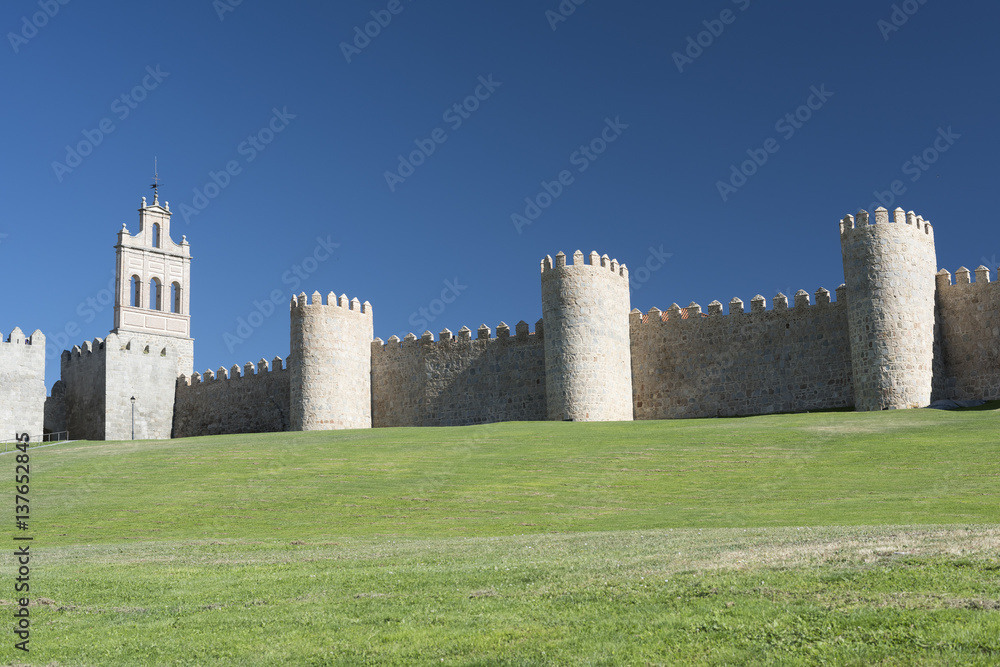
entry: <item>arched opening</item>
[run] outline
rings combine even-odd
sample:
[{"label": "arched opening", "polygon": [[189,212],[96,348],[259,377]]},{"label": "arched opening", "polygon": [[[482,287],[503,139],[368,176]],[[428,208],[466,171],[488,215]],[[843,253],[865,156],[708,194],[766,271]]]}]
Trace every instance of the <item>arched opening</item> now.
[{"label": "arched opening", "polygon": [[150,309],[157,310],[162,310],[162,285],[158,278],[153,277],[150,282]]},{"label": "arched opening", "polygon": [[141,280],[138,275],[133,275],[130,280],[130,305],[133,307],[141,307],[141,301],[142,297],[141,290]]},{"label": "arched opening", "polygon": [[181,313],[181,288],[178,282],[173,282],[171,285],[171,312],[179,314]]},{"label": "arched opening", "polygon": [[160,227],[158,223],[154,223],[152,227],[152,244],[154,248],[160,248]]}]

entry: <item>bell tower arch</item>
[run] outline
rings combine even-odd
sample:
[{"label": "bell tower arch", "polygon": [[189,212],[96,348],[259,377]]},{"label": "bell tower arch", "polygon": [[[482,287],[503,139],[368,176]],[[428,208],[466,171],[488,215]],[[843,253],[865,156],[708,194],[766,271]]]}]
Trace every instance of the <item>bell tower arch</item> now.
[{"label": "bell tower arch", "polygon": [[168,201],[161,205],[155,191],[153,203],[148,205],[144,196],[139,211],[139,230],[133,236],[123,222],[116,245],[116,287],[113,332],[123,339],[143,340],[159,349],[167,345],[178,354],[178,374],[191,375],[193,371],[193,340],[190,335],[190,246],[183,235],[180,244],[173,241],[170,227],[171,215]]}]

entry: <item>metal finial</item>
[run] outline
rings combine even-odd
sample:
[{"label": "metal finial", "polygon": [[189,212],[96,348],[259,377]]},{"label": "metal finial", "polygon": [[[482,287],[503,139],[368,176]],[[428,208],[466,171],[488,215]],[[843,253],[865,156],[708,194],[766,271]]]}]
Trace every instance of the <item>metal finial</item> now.
[{"label": "metal finial", "polygon": [[159,178],[158,175],[157,159],[154,155],[154,175],[153,182],[150,187],[154,190],[154,200],[153,204],[158,206],[158,188],[162,183]]}]

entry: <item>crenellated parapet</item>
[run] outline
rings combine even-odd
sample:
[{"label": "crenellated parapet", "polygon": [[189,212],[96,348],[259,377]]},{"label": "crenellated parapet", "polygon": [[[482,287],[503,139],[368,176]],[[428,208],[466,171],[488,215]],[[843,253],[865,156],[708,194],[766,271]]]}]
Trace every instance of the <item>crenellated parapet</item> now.
[{"label": "crenellated parapet", "polygon": [[[170,438],[179,354],[174,347],[174,339],[147,336],[139,332],[128,332],[128,337],[111,332],[107,337],[86,341],[61,354],[61,376],[66,395],[66,424],[76,438],[113,440],[130,439],[134,433],[136,439],[161,439]],[[188,341],[178,339],[176,345],[186,348]]]},{"label": "crenellated parapet", "polygon": [[231,433],[279,432],[290,430],[290,373],[285,362],[279,355],[269,361],[262,358],[257,363],[247,362],[241,366],[235,365],[179,377],[177,381],[177,391],[173,425],[174,437],[185,437]]},{"label": "crenellated parapet", "polygon": [[502,321],[494,329],[484,323],[474,329],[464,325],[456,333],[446,327],[436,336],[429,330],[418,336],[412,332],[401,339],[395,335],[384,342],[378,337],[371,343],[373,426],[432,426],[463,425],[504,421],[536,421],[546,419],[545,337],[542,320],[536,321],[534,333],[523,319],[512,328]]},{"label": "crenellated parapet", "polygon": [[699,418],[763,414],[846,407],[853,404],[850,349],[847,333],[847,303],[844,289],[837,289],[837,301],[833,301],[830,291],[822,287],[811,293],[799,289],[791,298],[780,292],[769,300],[759,293],[747,302],[739,298],[730,299],[728,315],[721,300],[713,300],[706,309],[694,301],[683,308],[676,303],[664,310],[654,307],[644,313],[636,309],[630,313],[631,353],[634,413],[636,419]]},{"label": "crenellated parapet", "polygon": [[541,261],[541,273],[565,271],[567,267],[576,267],[576,271],[582,266],[599,267],[606,270],[609,275],[623,278],[627,285],[628,277],[628,269],[624,263],[620,264],[616,259],[610,259],[608,254],[600,255],[594,250],[587,257],[579,250],[574,253],[572,264],[567,264],[567,256],[562,252],[557,253],[555,259],[548,255]]},{"label": "crenellated parapet", "polygon": [[348,299],[347,294],[342,294],[338,297],[334,292],[329,292],[324,299],[319,291],[315,291],[310,297],[304,292],[291,298],[290,308],[294,311],[298,308],[302,313],[314,308],[331,307],[343,309],[358,315],[367,315],[370,319],[372,316],[372,305],[367,301],[361,303],[358,298]]},{"label": "crenellated parapet", "polygon": [[889,225],[887,224],[906,225],[895,230],[901,232],[905,229],[905,233],[912,233],[915,238],[921,238],[925,241],[933,244],[934,240],[933,227],[929,221],[911,211],[907,212],[900,208],[895,209],[890,217],[890,211],[880,206],[871,216],[866,210],[860,210],[857,215],[847,215],[840,222],[840,231],[842,240],[881,234],[892,231],[875,225]]},{"label": "crenellated parapet", "polygon": [[[40,330],[36,330],[29,336],[25,336],[23,332],[19,327],[15,327],[6,337],[0,332],[0,346],[5,345],[15,345],[26,346],[21,350],[38,352],[40,350],[44,354],[46,338]],[[8,350],[13,348],[2,348]]]},{"label": "crenellated parapet", "polygon": [[418,338],[412,331],[401,340],[395,335],[384,341],[380,338],[376,338],[372,341],[371,348],[374,355],[397,353],[409,348],[432,345],[449,348],[460,345],[489,344],[506,344],[511,345],[533,343],[544,339],[543,320],[539,319],[535,325],[535,331],[531,333],[529,324],[522,320],[516,325],[513,336],[509,326],[503,322],[499,323],[494,334],[491,328],[484,323],[476,330],[474,338],[472,329],[464,325],[456,334],[447,328],[443,329],[437,337],[430,331],[426,331]]},{"label": "crenellated parapet", "polygon": [[773,297],[771,310],[767,309],[767,300],[761,295],[757,295],[750,301],[751,307],[747,313],[744,301],[735,296],[729,303],[729,315],[724,314],[724,305],[716,299],[708,305],[707,311],[703,311],[701,305],[694,302],[683,308],[674,302],[665,312],[655,307],[644,313],[634,308],[630,314],[630,326],[634,328],[643,325],[663,325],[668,324],[687,327],[697,326],[707,320],[728,317],[745,317],[749,320],[756,317],[780,317],[786,314],[794,314],[795,319],[803,319],[812,308],[820,311],[829,307],[839,307],[844,305],[845,294],[843,286],[837,290],[838,298],[836,302],[832,301],[830,291],[822,287],[816,290],[812,296],[806,290],[800,290],[794,294],[793,308],[789,306],[788,298],[780,292]]},{"label": "crenellated parapet", "polygon": [[991,269],[981,264],[974,273],[965,267],[959,267],[954,274],[954,281],[951,273],[945,269],[941,269],[935,276],[937,289],[940,291],[950,287],[969,286],[969,285],[981,288],[987,285],[995,285],[1000,284],[991,280]]},{"label": "crenellated parapet", "polygon": [[[540,262],[542,317],[532,326],[528,322],[485,324],[374,339],[372,304],[341,294],[301,293],[290,298],[290,350],[288,356],[194,372],[189,323],[190,247],[171,240],[169,208],[143,202],[138,233],[119,232],[114,332],[63,352],[58,404],[74,438],[113,439],[142,438],[292,430],[461,425],[516,420],[600,421],[748,415],[856,406],[860,411],[928,405],[932,391],[945,398],[1000,398],[1000,288],[987,267],[937,271],[933,225],[911,211],[878,209],[846,216],[839,223],[845,282],[839,288],[742,295],[731,299],[631,311],[628,266],[596,251],[546,256]],[[16,330],[0,338],[0,436],[11,427],[5,417],[29,410],[12,406],[8,387],[38,380],[44,400],[44,336]],[[270,312],[267,304],[257,304],[261,319]]]},{"label": "crenellated parapet", "polygon": [[270,361],[261,358],[256,365],[252,362],[247,362],[242,366],[234,365],[230,368],[221,367],[216,371],[209,369],[203,374],[196,372],[190,376],[182,375],[178,377],[177,382],[179,386],[190,386],[218,380],[237,380],[242,379],[251,380],[257,377],[262,377],[272,373],[288,372],[284,365],[284,361],[279,355]]},{"label": "crenellated parapet", "polygon": [[63,351],[61,357],[63,364],[82,364],[95,363],[90,361],[96,357],[103,358],[107,352],[114,351],[126,355],[140,355],[151,358],[169,358],[173,360],[174,351],[169,343],[165,344],[163,340],[158,341],[159,345],[150,343],[141,339],[127,338],[110,332],[106,338],[95,338],[91,341],[85,341],[78,345],[74,345],[72,349]]},{"label": "crenellated parapet", "polygon": [[840,222],[842,252],[848,303],[848,319],[851,345],[854,387],[857,409],[862,411],[898,408],[922,407],[930,404],[933,378],[936,264],[933,228],[929,222],[898,207],[892,214],[880,206],[871,217],[865,210]]},{"label": "crenellated parapet", "polygon": [[291,430],[323,430],[371,427],[371,342],[373,338],[373,316],[371,304],[330,292],[324,301],[319,291],[312,293],[311,301],[304,292],[293,298],[290,305],[291,347],[289,367],[291,379]]},{"label": "crenellated parapet", "polygon": [[541,263],[542,304],[543,309],[548,419],[564,421],[630,421],[633,417],[629,341],[629,321],[630,299],[627,266],[594,251],[587,256],[577,250],[570,265],[564,253],[545,257]]},{"label": "crenellated parapet", "polygon": [[27,337],[19,327],[15,327],[7,336],[0,333],[0,440],[13,439],[17,433],[27,433],[32,436],[41,435],[44,424],[44,413],[46,396],[45,379],[45,336],[37,330]]},{"label": "crenellated parapet", "polygon": [[1000,399],[1000,282],[991,280],[991,269],[981,264],[974,272],[962,266],[953,274],[943,269],[936,274],[936,299],[939,349],[935,359],[935,399]]}]

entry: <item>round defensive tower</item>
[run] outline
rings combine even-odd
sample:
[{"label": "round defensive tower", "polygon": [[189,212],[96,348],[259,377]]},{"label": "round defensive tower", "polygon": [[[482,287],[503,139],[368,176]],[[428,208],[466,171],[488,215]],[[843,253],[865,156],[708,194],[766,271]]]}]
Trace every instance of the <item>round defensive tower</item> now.
[{"label": "round defensive tower", "polygon": [[857,219],[849,215],[841,223],[841,240],[846,290],[855,400],[858,411],[923,407],[930,404],[933,374],[936,257],[932,225],[921,217],[896,208],[891,219],[887,209],[876,209],[873,222],[866,211],[859,211]]},{"label": "round defensive tower", "polygon": [[587,264],[581,251],[574,253],[572,266],[567,263],[565,254],[560,252],[554,260],[548,255],[541,263],[541,277],[545,355],[547,412],[549,420],[593,421],[631,421],[633,417],[629,321],[630,299],[627,267],[592,251]]},{"label": "round defensive tower", "polygon": [[356,298],[350,301],[343,294],[339,299],[331,292],[325,305],[319,292],[314,292],[311,304],[304,293],[292,299],[290,310],[291,323],[289,368],[291,389],[290,421],[291,431],[302,431],[371,428],[371,342],[373,338],[372,308],[368,302],[361,304]]}]

